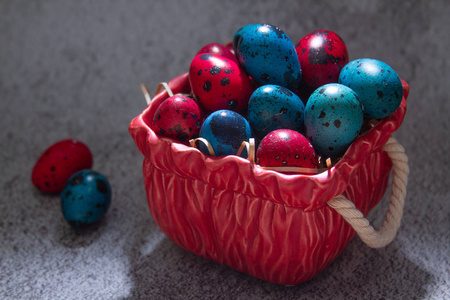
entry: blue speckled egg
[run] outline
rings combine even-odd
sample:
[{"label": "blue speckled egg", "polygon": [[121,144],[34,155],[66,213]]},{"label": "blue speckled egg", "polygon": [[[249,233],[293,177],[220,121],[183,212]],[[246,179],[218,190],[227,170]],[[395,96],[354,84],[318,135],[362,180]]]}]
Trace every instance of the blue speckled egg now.
[{"label": "blue speckled egg", "polygon": [[237,58],[246,71],[259,85],[274,84],[288,88],[292,91],[297,92],[301,79],[301,68],[294,45],[289,37],[279,28],[275,26],[267,24],[251,24],[243,27],[236,32],[233,39],[233,45]]},{"label": "blue speckled egg", "polygon": [[304,119],[306,131],[306,137],[310,140],[316,151],[320,156],[327,157],[336,158],[344,154],[347,149],[360,132],[363,121],[363,113],[361,104],[356,93],[351,89],[343,85],[335,83],[331,83],[318,88],[311,95],[306,105]]},{"label": "blue speckled egg", "polygon": [[348,86],[357,93],[364,108],[364,117],[369,118],[380,119],[388,116],[394,112],[400,105],[403,95],[403,90],[401,81],[398,75],[390,66],[383,62],[375,59],[365,58],[349,62],[342,70],[339,77],[339,83]]},{"label": "blue speckled egg", "polygon": [[303,128],[303,116],[305,107],[303,101],[295,94],[286,88],[276,85],[265,85],[256,89],[252,94],[249,101],[248,112],[248,119],[252,128],[258,137],[262,139],[265,136],[272,131],[278,129],[289,129],[297,131],[301,131]]},{"label": "blue speckled egg", "polygon": [[[204,122],[201,128],[199,136],[208,140],[212,147],[216,156],[235,155],[239,149],[243,141],[248,141],[252,134],[251,128],[247,120],[241,115],[233,111],[227,110],[219,110],[209,115]],[[199,143],[199,149],[205,154],[209,155],[208,149],[201,143]],[[246,157],[248,155],[245,149],[240,156]]]},{"label": "blue speckled egg", "polygon": [[107,179],[101,174],[92,170],[82,170],[75,173],[69,178],[61,195],[61,205],[63,214],[68,223],[76,227],[82,227],[98,221],[102,218],[110,206],[111,198],[111,188]]}]

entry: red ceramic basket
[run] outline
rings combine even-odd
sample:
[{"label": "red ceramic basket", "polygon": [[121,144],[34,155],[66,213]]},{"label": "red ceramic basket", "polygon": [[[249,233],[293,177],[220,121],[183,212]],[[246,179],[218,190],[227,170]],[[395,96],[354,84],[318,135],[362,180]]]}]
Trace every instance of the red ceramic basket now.
[{"label": "red ceramic basket", "polygon": [[[407,163],[401,147],[391,138],[391,134],[401,126],[406,110],[406,100],[409,90],[408,85],[403,81],[404,97],[395,113],[381,121],[352,144],[338,163],[321,173],[313,175],[289,175],[265,169],[246,159],[237,156],[213,157],[205,155],[197,149],[159,136],[148,127],[159,104],[169,96],[167,89],[158,93],[144,111],[131,122],[129,130],[140,152],[144,155],[143,172],[149,207],[155,221],[162,231],[174,242],[183,248],[203,257],[272,283],[291,285],[309,280],[331,263],[346,246],[356,231],[369,246],[380,247],[390,242],[394,237],[401,218],[406,187]],[[375,232],[364,216],[377,204],[385,193],[392,167],[398,162],[403,165],[395,170],[389,209],[384,227]],[[168,84],[173,93],[190,93],[188,73],[173,78]]]}]

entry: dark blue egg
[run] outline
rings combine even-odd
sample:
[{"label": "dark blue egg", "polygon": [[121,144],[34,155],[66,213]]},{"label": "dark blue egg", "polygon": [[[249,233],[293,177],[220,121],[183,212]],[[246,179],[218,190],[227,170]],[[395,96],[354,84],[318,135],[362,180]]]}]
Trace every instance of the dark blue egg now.
[{"label": "dark blue egg", "polygon": [[233,44],[237,58],[248,74],[260,85],[273,84],[285,87],[297,93],[301,80],[301,69],[295,47],[288,35],[279,28],[275,26],[267,24],[251,24],[243,27],[236,32],[233,39]]},{"label": "dark blue egg", "polygon": [[368,118],[380,119],[388,116],[394,112],[400,105],[403,95],[403,90],[402,83],[398,75],[390,66],[383,62],[375,59],[365,58],[349,62],[342,70],[339,77],[339,83],[348,86],[357,93],[364,108],[364,116]]},{"label": "dark blue egg", "polygon": [[303,130],[303,116],[305,107],[303,101],[295,94],[286,88],[276,85],[264,85],[255,90],[249,100],[248,115],[249,122],[256,135],[261,139],[269,133],[277,129],[289,129],[297,131]]},{"label": "dark blue egg", "polygon": [[[211,145],[216,156],[235,155],[239,149],[243,141],[247,141],[251,138],[252,134],[251,128],[247,120],[241,115],[233,111],[227,110],[220,110],[215,112],[214,112],[206,118],[201,128],[199,136],[207,140]],[[209,155],[210,154],[207,148],[200,141],[199,145],[199,149],[204,153]],[[248,155],[245,149],[241,156],[245,157]]]},{"label": "dark blue egg", "polygon": [[328,157],[335,158],[342,156],[350,145],[358,135],[361,129],[363,121],[363,113],[361,104],[356,93],[351,89],[346,86],[335,83],[331,83],[318,88],[311,95],[306,105],[305,109],[304,122],[306,130],[306,136],[310,141],[319,155],[328,158]]},{"label": "dark blue egg", "polygon": [[67,182],[61,196],[61,205],[63,214],[68,223],[76,227],[80,227],[91,224],[98,221],[104,216],[110,205],[111,201],[111,188],[107,179],[101,174],[92,170],[81,170],[71,176]]}]

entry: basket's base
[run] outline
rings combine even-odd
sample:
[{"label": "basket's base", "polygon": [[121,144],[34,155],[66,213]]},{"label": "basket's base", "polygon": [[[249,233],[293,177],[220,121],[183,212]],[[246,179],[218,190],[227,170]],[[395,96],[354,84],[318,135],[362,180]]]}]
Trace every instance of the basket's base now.
[{"label": "basket's base", "polygon": [[[153,166],[149,160],[145,160],[144,165],[145,180],[151,212],[157,224],[166,235],[179,246],[202,257],[214,261],[268,282],[284,285],[294,285],[310,280],[331,263],[344,249],[355,233],[351,226],[333,209],[325,205],[318,209],[306,212],[298,208],[287,207],[255,196],[238,194],[233,191],[214,188],[202,181],[180,176],[176,172],[163,171]],[[366,215],[382,198],[389,179],[390,160],[381,150],[375,157],[359,169],[349,182],[349,187],[344,194],[351,199],[359,199],[354,203]],[[380,175],[374,184],[371,177],[366,175],[368,168]]]}]

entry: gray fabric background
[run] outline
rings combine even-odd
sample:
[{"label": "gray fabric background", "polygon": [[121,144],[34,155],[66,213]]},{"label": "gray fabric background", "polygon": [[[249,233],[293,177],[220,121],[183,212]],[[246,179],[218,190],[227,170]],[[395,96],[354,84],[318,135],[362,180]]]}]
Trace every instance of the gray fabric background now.
[{"label": "gray fabric background", "polygon": [[[450,299],[449,256],[450,240],[449,117],[449,52],[450,6],[448,1],[373,1],[369,0],[329,1],[321,0],[293,1],[17,1],[1,0],[0,5],[0,198],[0,299],[366,299]],[[273,285],[196,256],[180,248],[163,236],[150,215],[146,200],[141,170],[142,158],[127,131],[128,123],[145,108],[145,101],[139,88],[139,83],[146,83],[153,93],[158,84],[186,71],[193,56],[200,47],[211,42],[226,43],[242,25],[263,22],[280,26],[295,42],[311,31],[327,28],[336,31],[346,41],[351,59],[366,57],[377,58],[391,65],[411,86],[407,113],[403,125],[395,135],[407,150],[411,169],[404,217],[398,235],[392,244],[377,250],[367,248],[357,236],[333,263],[311,281],[292,287]],[[97,227],[80,233],[73,230],[64,220],[60,211],[59,197],[40,194],[30,183],[31,170],[40,153],[51,144],[63,138],[78,138],[89,146],[94,156],[94,169],[108,176],[113,189],[113,203],[103,222]],[[377,227],[381,224],[387,205],[386,197],[368,216]]]}]

